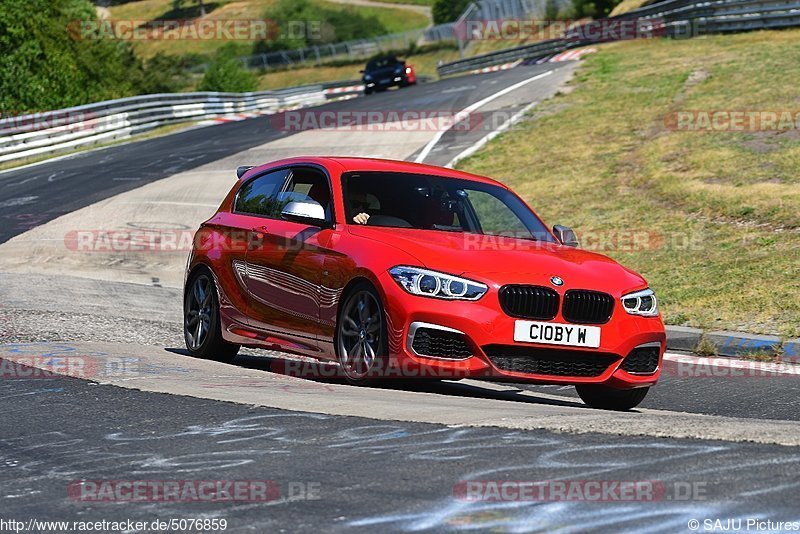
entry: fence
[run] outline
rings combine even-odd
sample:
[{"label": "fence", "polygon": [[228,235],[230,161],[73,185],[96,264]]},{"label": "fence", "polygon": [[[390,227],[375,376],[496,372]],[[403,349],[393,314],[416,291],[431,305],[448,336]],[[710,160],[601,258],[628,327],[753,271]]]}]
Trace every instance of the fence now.
[{"label": "fence", "polygon": [[[717,0],[709,1],[687,0],[666,0],[607,19],[620,21],[634,19],[645,24],[649,21],[654,32],[675,38],[690,37],[704,34],[746,31],[760,29],[777,29],[800,26],[800,1],[774,0]],[[588,33],[580,30],[587,25],[576,27],[563,38],[545,40],[522,46],[458,60],[440,65],[438,71],[440,75],[450,75],[514,61],[541,58],[573,48],[603,42],[598,39],[587,39],[576,37]],[[597,24],[602,22],[595,21],[585,24]]]},{"label": "fence", "polygon": [[103,142],[124,138],[171,123],[199,120],[241,113],[270,113],[292,108],[324,103],[327,99],[353,95],[363,91],[360,81],[343,81],[328,84],[312,85],[273,91],[264,91],[244,94],[207,92],[145,95],[107,101],[42,113],[0,119],[0,163],[43,155],[49,155]]},{"label": "fence", "polygon": [[457,39],[456,30],[460,20],[492,20],[524,16],[544,17],[548,9],[561,9],[571,4],[571,0],[481,0],[469,5],[456,22],[431,26],[425,29],[414,30],[371,38],[347,41],[322,45],[257,54],[240,58],[246,68],[268,69],[301,64],[319,64],[326,60],[341,59],[357,60],[367,58],[389,50],[405,49],[414,44],[439,42]]},{"label": "fence", "polygon": [[315,46],[297,49],[289,49],[281,51],[257,54],[240,58],[245,68],[268,70],[272,68],[279,68],[296,65],[305,65],[309,64],[318,65],[327,60],[344,59],[352,60],[365,59],[390,50],[401,50],[409,48],[413,44],[441,42],[455,39],[452,23],[432,26],[425,29],[415,30],[376,37]]}]

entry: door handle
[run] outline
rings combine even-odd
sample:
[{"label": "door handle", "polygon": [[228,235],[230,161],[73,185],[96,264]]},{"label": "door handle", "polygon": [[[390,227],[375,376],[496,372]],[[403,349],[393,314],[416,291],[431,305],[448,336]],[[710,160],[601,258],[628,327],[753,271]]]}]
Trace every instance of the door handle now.
[{"label": "door handle", "polygon": [[261,226],[257,227],[253,227],[251,230],[252,233],[248,243],[248,250],[254,250],[262,245],[267,232],[268,231],[266,226]]}]

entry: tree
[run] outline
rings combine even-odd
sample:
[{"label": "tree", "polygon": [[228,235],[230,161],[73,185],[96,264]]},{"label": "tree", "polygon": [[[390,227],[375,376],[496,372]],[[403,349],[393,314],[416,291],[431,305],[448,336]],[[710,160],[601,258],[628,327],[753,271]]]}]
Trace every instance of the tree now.
[{"label": "tree", "polygon": [[218,49],[214,59],[205,74],[198,88],[201,91],[240,92],[247,92],[255,90],[257,83],[257,78],[254,73],[247,71],[236,57],[236,47],[229,43]]},{"label": "tree", "polygon": [[458,18],[472,1],[473,0],[435,0],[432,8],[433,20],[435,24],[441,24],[454,21]]},{"label": "tree", "polygon": [[18,113],[43,111],[136,94],[142,81],[141,65],[134,55],[128,43],[108,37],[100,37],[90,30],[98,27],[95,8],[89,0],[1,0],[0,5],[0,113]]},{"label": "tree", "polygon": [[[203,0],[189,0],[192,4],[196,4],[198,7],[200,12],[199,17],[206,17],[206,7]],[[172,5],[173,11],[180,11],[187,0],[172,0]]]}]

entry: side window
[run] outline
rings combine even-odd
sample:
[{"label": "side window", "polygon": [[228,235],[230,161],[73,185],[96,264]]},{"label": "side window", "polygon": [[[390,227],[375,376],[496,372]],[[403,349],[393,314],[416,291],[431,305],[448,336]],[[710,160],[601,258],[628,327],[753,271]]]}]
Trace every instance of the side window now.
[{"label": "side window", "polygon": [[279,198],[286,201],[303,200],[310,200],[318,203],[324,208],[327,220],[332,222],[331,198],[329,182],[327,176],[315,169],[309,168],[297,168],[293,169],[285,192],[281,193]]},{"label": "side window", "polygon": [[288,168],[271,172],[249,181],[240,188],[235,201],[234,210],[236,212],[275,218],[279,217],[282,206],[278,196],[289,172]]},{"label": "side window", "polygon": [[531,234],[519,219],[503,201],[488,193],[475,190],[468,190],[469,200],[478,218],[484,234],[495,235],[505,235],[510,234],[524,236],[528,236]]}]

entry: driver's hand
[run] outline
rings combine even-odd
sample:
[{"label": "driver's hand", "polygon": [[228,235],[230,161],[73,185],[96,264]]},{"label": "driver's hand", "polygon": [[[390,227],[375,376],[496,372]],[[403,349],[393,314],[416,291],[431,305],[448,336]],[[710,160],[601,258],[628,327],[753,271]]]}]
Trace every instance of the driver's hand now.
[{"label": "driver's hand", "polygon": [[364,225],[367,224],[368,218],[369,220],[370,215],[366,213],[360,213],[356,215],[353,219],[355,223]]}]

